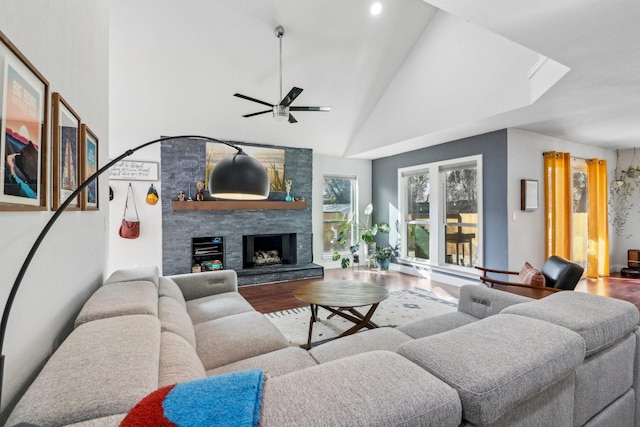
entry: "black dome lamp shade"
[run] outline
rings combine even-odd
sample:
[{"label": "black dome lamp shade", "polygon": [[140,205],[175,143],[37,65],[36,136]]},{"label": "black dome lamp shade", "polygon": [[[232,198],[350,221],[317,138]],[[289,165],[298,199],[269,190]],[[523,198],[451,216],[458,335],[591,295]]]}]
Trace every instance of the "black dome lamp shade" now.
[{"label": "black dome lamp shade", "polygon": [[234,154],[226,157],[217,163],[210,175],[209,182],[209,190],[212,197],[225,199],[244,200],[263,200],[268,197],[270,184],[268,175],[264,166],[255,159],[240,149]]}]

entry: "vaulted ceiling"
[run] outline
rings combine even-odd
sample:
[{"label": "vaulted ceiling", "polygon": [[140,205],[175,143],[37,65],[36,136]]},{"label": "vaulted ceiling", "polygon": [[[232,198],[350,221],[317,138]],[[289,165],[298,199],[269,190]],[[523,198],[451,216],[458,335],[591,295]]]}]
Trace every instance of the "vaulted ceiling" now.
[{"label": "vaulted ceiling", "polygon": [[[368,12],[374,0],[244,0],[226,1],[183,0],[179,2],[143,0],[111,2],[110,31],[110,140],[181,134],[201,134],[238,141],[310,148],[321,154],[362,158],[376,158],[506,127],[515,127],[569,140],[613,148],[639,146],[640,36],[636,23],[640,13],[640,4],[632,0],[603,1],[587,0],[482,0],[379,0],[383,11],[375,17]],[[305,89],[292,105],[331,106],[331,112],[295,112],[298,123],[277,122],[268,113],[245,119],[242,115],[266,109],[263,105],[232,96],[236,92],[275,104],[280,100],[278,42],[273,28],[283,25],[283,93],[295,86]]]}]

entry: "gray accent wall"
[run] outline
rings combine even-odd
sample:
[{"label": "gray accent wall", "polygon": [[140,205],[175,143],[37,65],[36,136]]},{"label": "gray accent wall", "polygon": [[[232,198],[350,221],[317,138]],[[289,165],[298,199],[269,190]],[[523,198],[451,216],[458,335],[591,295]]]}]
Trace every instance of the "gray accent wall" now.
[{"label": "gray accent wall", "polygon": [[[178,191],[183,190],[188,197],[188,189],[191,185],[191,194],[195,199],[195,182],[204,179],[206,142],[180,139],[161,143],[161,167],[162,185],[161,190],[162,216],[162,262],[164,275],[187,273],[191,271],[191,239],[195,237],[224,236],[225,269],[242,270],[242,236],[257,234],[297,233],[297,255],[298,265],[312,263],[312,150],[308,149],[268,146],[268,147],[285,149],[285,179],[292,180],[292,196],[297,198],[304,197],[308,207],[303,210],[257,210],[173,211],[172,201],[177,199]],[[236,142],[240,145],[247,146],[255,144]]]},{"label": "gray accent wall", "polygon": [[[428,163],[447,160],[474,155],[483,155],[483,229],[484,233],[483,248],[484,266],[489,268],[508,269],[508,224],[507,187],[507,129],[497,131],[458,140],[372,161],[372,187],[375,222],[389,221],[389,206],[398,206],[398,169]],[[384,243],[388,236],[384,235],[379,243]]]}]

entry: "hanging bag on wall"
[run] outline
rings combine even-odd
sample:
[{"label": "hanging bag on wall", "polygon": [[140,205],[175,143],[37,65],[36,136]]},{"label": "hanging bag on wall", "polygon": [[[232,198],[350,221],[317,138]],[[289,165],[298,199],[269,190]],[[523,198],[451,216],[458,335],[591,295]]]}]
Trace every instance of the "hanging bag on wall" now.
[{"label": "hanging bag on wall", "polygon": [[[131,183],[129,184],[123,217],[121,225],[119,232],[120,237],[128,239],[135,239],[139,237],[140,231],[140,223],[136,204]],[[129,195],[131,195],[136,215],[136,221],[129,221],[126,219],[126,215],[128,207]]]}]

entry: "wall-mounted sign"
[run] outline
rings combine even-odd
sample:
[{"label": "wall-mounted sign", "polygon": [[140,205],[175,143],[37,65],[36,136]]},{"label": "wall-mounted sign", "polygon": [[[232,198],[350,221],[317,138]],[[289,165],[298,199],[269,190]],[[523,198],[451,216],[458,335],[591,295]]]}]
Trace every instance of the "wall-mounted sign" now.
[{"label": "wall-mounted sign", "polygon": [[109,169],[109,179],[114,180],[143,181],[158,181],[158,162],[124,160],[117,163]]}]

